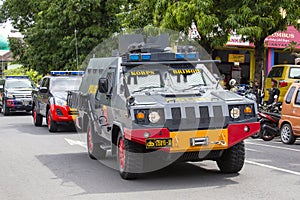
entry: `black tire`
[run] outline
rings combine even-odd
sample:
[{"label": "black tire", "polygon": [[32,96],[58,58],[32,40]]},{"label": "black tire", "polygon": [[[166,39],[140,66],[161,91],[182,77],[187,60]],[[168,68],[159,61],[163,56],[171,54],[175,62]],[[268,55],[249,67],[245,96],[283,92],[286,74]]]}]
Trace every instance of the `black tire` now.
[{"label": "black tire", "polygon": [[274,139],[275,135],[274,133],[271,133],[265,130],[262,130],[263,125],[267,124],[268,126],[268,123],[264,122],[262,122],[260,126],[261,126],[260,137],[262,139],[265,141],[270,141]]},{"label": "black tire", "polygon": [[3,112],[4,116],[8,116],[10,113],[9,108],[7,107],[5,102],[3,102]]},{"label": "black tire", "polygon": [[280,130],[280,134],[281,140],[284,144],[294,144],[296,139],[296,137],[294,136],[292,128],[290,124],[283,124],[283,125]]},{"label": "black tire", "polygon": [[143,156],[145,151],[145,147],[142,145],[135,143],[124,138],[121,133],[119,133],[117,145],[117,163],[119,167],[119,172],[121,177],[126,180],[135,179],[137,178],[144,173],[143,164]]},{"label": "black tire", "polygon": [[221,157],[217,160],[217,164],[219,168],[222,173],[238,173],[242,168],[244,164],[245,158],[245,150],[244,141],[241,142],[235,145],[224,151]]},{"label": "black tire", "polygon": [[50,110],[48,110],[47,115],[47,125],[49,132],[57,132],[58,128],[58,127],[55,121],[53,121]]},{"label": "black tire", "polygon": [[260,132],[259,132],[255,133],[255,134],[251,136],[251,138],[256,139],[260,137]]},{"label": "black tire", "polygon": [[43,118],[43,116],[42,115],[37,113],[36,107],[34,107],[32,115],[33,117],[34,125],[37,126],[42,126]]},{"label": "black tire", "polygon": [[270,133],[264,130],[263,132],[262,130],[260,137],[265,141],[270,141],[274,139],[275,135],[275,134]]},{"label": "black tire", "polygon": [[101,159],[105,158],[106,156],[106,150],[105,150],[101,148],[99,143],[94,143],[94,141],[93,139],[95,136],[94,130],[91,124],[90,123],[92,122],[89,122],[87,129],[87,144],[88,154],[90,158],[94,160]]}]

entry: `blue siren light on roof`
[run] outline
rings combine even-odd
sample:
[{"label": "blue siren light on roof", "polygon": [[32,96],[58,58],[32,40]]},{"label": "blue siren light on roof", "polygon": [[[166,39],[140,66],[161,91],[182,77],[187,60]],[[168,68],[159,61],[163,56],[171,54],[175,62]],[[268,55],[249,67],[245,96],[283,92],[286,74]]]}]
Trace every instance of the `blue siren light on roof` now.
[{"label": "blue siren light on roof", "polygon": [[71,74],[74,75],[83,75],[84,73],[84,71],[71,71]]},{"label": "blue siren light on roof", "polygon": [[196,59],[197,57],[196,53],[188,53],[187,56],[188,59]]},{"label": "blue siren light on roof", "polygon": [[16,78],[23,79],[29,79],[29,77],[27,76],[7,76],[4,78],[8,79],[12,78],[10,79],[18,79]]},{"label": "blue siren light on roof", "polygon": [[186,56],[182,53],[176,53],[175,58],[178,59],[184,59],[185,57]]},{"label": "blue siren light on roof", "polygon": [[138,61],[139,59],[139,54],[130,54],[129,56],[129,60],[134,61]]},{"label": "blue siren light on roof", "polygon": [[149,53],[145,54],[142,54],[141,56],[143,61],[144,60],[151,60],[151,54]]},{"label": "blue siren light on roof", "polygon": [[84,73],[84,71],[50,71],[50,75],[83,75]]}]

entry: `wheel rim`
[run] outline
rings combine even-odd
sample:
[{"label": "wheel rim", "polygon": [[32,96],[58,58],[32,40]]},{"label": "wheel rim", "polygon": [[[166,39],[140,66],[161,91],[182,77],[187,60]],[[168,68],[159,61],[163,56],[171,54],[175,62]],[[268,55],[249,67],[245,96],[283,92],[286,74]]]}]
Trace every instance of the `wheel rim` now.
[{"label": "wheel rim", "polygon": [[91,155],[92,153],[93,145],[91,133],[91,129],[89,127],[87,132],[88,136],[88,145],[89,149],[88,150]]},{"label": "wheel rim", "polygon": [[36,109],[34,109],[33,116],[35,124],[36,123],[37,113],[36,114]]},{"label": "wheel rim", "polygon": [[119,164],[121,171],[124,171],[125,167],[125,155],[124,144],[124,140],[121,138],[120,137],[118,148],[119,154],[118,152],[119,158]]},{"label": "wheel rim", "polygon": [[47,122],[48,128],[49,129],[51,129],[51,118],[49,113],[48,115],[48,119],[47,117],[48,124]]},{"label": "wheel rim", "polygon": [[284,142],[288,142],[290,138],[291,132],[292,131],[288,128],[290,127],[284,126],[281,131],[281,140]]}]

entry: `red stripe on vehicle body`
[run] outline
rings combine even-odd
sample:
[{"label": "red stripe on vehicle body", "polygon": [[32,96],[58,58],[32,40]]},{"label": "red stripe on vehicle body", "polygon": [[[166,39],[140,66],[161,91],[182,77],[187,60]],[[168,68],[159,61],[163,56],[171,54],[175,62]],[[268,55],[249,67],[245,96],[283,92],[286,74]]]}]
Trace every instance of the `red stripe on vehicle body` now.
[{"label": "red stripe on vehicle body", "polygon": [[[228,147],[232,146],[247,138],[256,133],[260,130],[260,123],[258,122],[252,122],[250,123],[236,124],[232,124],[228,125]],[[245,125],[249,127],[249,131],[247,133],[244,129]]]}]

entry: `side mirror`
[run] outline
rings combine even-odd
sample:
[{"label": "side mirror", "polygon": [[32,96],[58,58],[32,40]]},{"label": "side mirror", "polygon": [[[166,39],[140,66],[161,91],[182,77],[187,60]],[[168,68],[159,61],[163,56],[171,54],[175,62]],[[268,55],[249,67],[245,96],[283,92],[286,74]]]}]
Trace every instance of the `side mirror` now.
[{"label": "side mirror", "polygon": [[98,91],[101,93],[107,93],[108,91],[108,79],[106,78],[100,78],[98,84]]},{"label": "side mirror", "polygon": [[46,87],[40,87],[39,90],[41,93],[47,93],[48,92],[48,88]]}]

